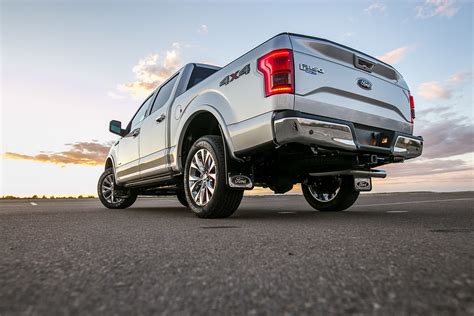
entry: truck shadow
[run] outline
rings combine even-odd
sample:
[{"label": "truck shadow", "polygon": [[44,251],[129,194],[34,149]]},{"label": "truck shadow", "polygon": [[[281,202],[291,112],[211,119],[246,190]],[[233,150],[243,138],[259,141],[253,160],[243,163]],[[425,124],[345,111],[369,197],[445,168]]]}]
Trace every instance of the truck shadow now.
[{"label": "truck shadow", "polygon": [[394,216],[388,217],[385,211],[372,211],[356,209],[358,210],[349,210],[341,212],[320,212],[311,210],[305,211],[296,211],[268,210],[246,209],[241,211],[237,211],[230,219],[233,219],[237,221],[274,221],[297,222],[320,222],[327,221],[333,223],[340,221],[344,222],[348,222],[348,220],[355,221],[375,220],[378,221],[393,220]]},{"label": "truck shadow", "polygon": [[[271,208],[260,209],[252,208],[243,208],[237,210],[231,217],[220,219],[207,219],[207,221],[213,221],[220,222],[225,221],[229,222],[261,220],[279,221],[308,220],[315,220],[319,221],[328,219],[332,220],[352,218],[359,219],[387,218],[386,211],[369,210],[363,210],[359,208],[347,211],[330,213],[331,212],[321,212],[310,210],[293,210],[289,208],[286,210],[278,208],[273,209]],[[188,208],[178,206],[174,207],[132,207],[126,210],[128,212],[153,214],[157,216],[169,218],[194,218],[199,219]],[[394,214],[389,217],[392,219],[397,216]],[[206,219],[200,219],[198,220],[206,221]]]}]

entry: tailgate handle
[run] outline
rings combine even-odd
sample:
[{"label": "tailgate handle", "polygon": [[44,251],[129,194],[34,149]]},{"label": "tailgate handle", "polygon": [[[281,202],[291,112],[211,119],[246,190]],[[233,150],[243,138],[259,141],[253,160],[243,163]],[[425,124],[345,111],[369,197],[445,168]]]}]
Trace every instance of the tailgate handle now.
[{"label": "tailgate handle", "polygon": [[368,60],[362,58],[356,55],[354,55],[354,66],[359,69],[361,69],[368,72],[372,72],[372,70],[375,65],[375,64]]}]

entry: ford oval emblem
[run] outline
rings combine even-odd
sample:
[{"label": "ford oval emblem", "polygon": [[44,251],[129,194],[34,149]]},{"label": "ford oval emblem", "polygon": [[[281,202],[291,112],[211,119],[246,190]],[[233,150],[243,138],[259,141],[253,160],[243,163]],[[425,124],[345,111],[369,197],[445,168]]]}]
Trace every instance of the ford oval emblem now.
[{"label": "ford oval emblem", "polygon": [[371,90],[372,88],[372,83],[368,80],[363,78],[359,78],[361,79],[358,79],[357,84],[363,89],[367,90]]}]

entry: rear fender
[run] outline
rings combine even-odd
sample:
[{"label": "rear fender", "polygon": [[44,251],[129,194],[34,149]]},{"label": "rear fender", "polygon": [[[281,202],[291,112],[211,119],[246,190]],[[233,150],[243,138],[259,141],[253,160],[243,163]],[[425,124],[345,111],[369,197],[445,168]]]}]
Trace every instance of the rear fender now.
[{"label": "rear fender", "polygon": [[187,129],[195,117],[199,114],[205,112],[212,114],[217,121],[224,139],[228,154],[234,159],[239,160],[234,153],[234,148],[231,136],[227,127],[225,116],[230,117],[233,115],[233,111],[225,98],[217,92],[211,92],[199,96],[192,101],[188,106],[183,109],[183,113],[176,130],[174,144],[171,155],[176,157],[174,158],[175,164],[171,167],[177,172],[181,172],[183,168],[181,160],[183,141]]}]

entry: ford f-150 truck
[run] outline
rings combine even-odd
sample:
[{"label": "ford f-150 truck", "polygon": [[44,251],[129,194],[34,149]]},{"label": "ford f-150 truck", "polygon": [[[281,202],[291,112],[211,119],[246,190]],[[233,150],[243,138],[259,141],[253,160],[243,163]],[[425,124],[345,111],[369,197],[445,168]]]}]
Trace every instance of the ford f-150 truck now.
[{"label": "ford f-150 truck", "polygon": [[125,208],[131,206],[139,195],[176,195],[180,203],[189,208],[200,218],[218,218],[231,216],[240,204],[244,190],[252,190],[254,186],[267,187],[277,193],[284,193],[300,182],[304,197],[311,206],[320,211],[341,211],[350,207],[357,199],[360,191],[370,191],[372,187],[371,177],[386,177],[385,171],[373,168],[392,163],[398,163],[421,156],[424,139],[413,135],[414,102],[407,85],[400,73],[391,66],[362,52],[324,39],[282,32],[222,68],[208,65],[189,63],[153,91],[145,100],[125,128],[119,121],[110,121],[109,130],[121,137],[112,147],[105,163],[105,170],[98,181],[98,194],[101,201],[107,208]]}]

